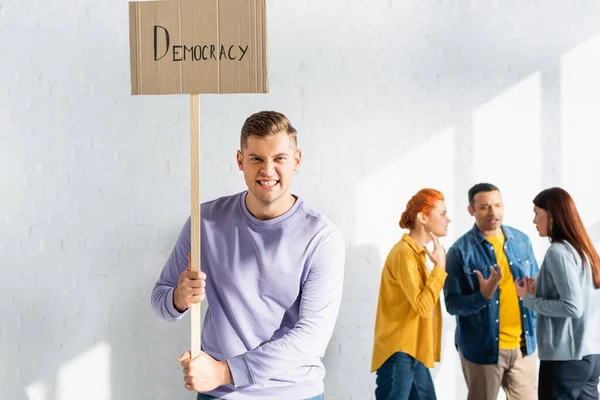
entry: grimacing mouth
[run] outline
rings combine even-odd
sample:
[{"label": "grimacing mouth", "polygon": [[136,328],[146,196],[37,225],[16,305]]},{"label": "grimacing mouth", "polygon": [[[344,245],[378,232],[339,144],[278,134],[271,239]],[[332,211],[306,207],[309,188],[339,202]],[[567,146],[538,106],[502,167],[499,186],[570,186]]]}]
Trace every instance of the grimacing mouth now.
[{"label": "grimacing mouth", "polygon": [[[257,182],[256,183],[262,186],[271,187],[272,187],[280,183],[280,180],[278,179],[259,179],[255,181]],[[268,184],[262,183],[266,181],[270,183],[271,184]]]}]

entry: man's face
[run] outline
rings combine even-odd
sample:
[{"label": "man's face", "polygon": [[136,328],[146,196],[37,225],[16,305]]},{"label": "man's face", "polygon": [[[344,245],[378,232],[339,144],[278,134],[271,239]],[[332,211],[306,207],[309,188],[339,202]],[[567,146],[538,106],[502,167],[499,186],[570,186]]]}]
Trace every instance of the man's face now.
[{"label": "man's face", "polygon": [[245,180],[249,191],[260,204],[269,205],[281,198],[288,192],[295,171],[299,168],[301,161],[301,151],[297,149],[295,143],[285,131],[264,138],[256,136],[248,137],[245,148],[237,152],[237,161],[239,169],[243,171]]},{"label": "man's face", "polygon": [[474,197],[474,205],[472,208],[469,204],[469,211],[471,215],[475,217],[476,224],[480,231],[491,231],[499,229],[502,224],[504,212],[504,207],[500,191],[494,191],[477,193]]}]

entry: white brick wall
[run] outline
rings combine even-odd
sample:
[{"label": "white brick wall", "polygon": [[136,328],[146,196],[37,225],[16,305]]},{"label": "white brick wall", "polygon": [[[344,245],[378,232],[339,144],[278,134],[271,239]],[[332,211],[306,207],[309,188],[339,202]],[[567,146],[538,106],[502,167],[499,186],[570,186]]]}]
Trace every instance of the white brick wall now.
[{"label": "white brick wall", "polygon": [[[506,221],[533,235],[531,199],[541,188],[560,184],[572,192],[596,242],[600,244],[600,212],[597,206],[597,148],[600,125],[600,8],[595,1],[375,1],[357,0],[314,2],[282,0],[268,2],[270,95],[202,96],[202,195],[205,200],[243,189],[243,181],[233,162],[240,126],[250,113],[267,108],[285,112],[297,127],[305,158],[293,190],[342,226],[347,238],[348,256],[344,301],[335,333],[327,353],[327,399],[373,399],[374,377],[369,371],[375,310],[382,262],[392,243],[400,237],[396,221],[409,196],[424,185],[444,190],[453,223],[448,245],[472,223],[466,212],[466,191],[476,180],[489,180],[500,186],[506,196]],[[130,97],[127,2],[122,0],[76,1],[0,0],[0,282],[0,399],[191,399],[183,388],[177,358],[188,347],[189,321],[169,325],[152,316],[148,294],[189,211],[188,97]],[[453,319],[445,315],[443,363],[434,372],[440,399],[464,399],[464,384],[452,343]],[[540,258],[545,242],[533,237]]]}]

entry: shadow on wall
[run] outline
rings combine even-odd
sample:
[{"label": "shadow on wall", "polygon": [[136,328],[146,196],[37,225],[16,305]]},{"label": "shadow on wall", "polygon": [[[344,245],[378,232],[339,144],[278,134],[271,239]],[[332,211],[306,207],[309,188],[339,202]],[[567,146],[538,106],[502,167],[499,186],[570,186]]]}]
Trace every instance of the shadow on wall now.
[{"label": "shadow on wall", "polygon": [[[27,346],[17,346],[14,361],[9,353],[8,362],[16,368],[22,378],[24,393],[13,398],[33,400],[73,400],[83,398],[107,400],[125,400],[134,398],[161,399],[189,399],[189,393],[184,389],[180,367],[176,360],[183,351],[189,349],[189,317],[176,323],[164,322],[154,315],[150,303],[151,291],[179,231],[178,226],[161,238],[164,243],[153,253],[146,250],[103,250],[87,260],[78,259],[78,255],[62,255],[61,277],[72,284],[44,293],[47,301],[36,302],[32,311],[24,307],[19,309],[23,319],[23,330],[19,341]],[[36,322],[34,314],[45,315],[40,325],[28,326]],[[42,265],[35,269],[42,272]]]}]

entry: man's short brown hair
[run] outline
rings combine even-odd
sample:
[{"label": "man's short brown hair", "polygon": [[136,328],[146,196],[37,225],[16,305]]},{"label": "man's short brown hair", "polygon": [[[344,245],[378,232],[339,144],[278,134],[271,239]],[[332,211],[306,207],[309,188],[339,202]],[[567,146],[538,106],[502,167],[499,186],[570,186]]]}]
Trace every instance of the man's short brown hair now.
[{"label": "man's short brown hair", "polygon": [[297,132],[286,116],[278,112],[272,111],[263,111],[256,113],[247,118],[241,130],[240,149],[242,152],[246,146],[248,137],[252,136],[256,136],[264,138],[282,132],[286,132],[297,147],[297,141],[296,136]]}]

